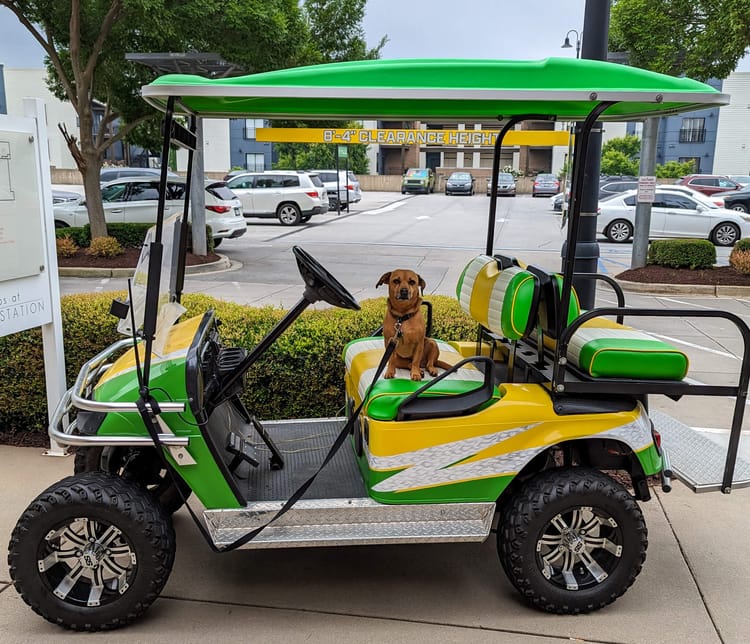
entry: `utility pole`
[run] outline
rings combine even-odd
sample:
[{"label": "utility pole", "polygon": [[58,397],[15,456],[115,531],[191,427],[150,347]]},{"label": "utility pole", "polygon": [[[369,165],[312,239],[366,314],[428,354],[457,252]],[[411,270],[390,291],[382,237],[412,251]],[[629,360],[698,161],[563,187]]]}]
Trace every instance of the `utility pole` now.
[{"label": "utility pole", "polygon": [[[598,195],[601,155],[601,127],[595,127],[590,133],[588,149],[585,153],[586,169],[580,206],[580,221],[579,234],[573,270],[578,273],[598,273],[599,245],[596,239],[596,220],[598,205]],[[593,60],[606,60],[608,45],[608,35],[610,8],[610,0],[586,0],[584,18],[581,58]],[[594,308],[595,292],[595,280],[573,280],[582,308],[588,309]],[[568,250],[563,246],[563,258]]]},{"label": "utility pole", "polygon": [[[640,268],[646,266],[647,260],[652,203],[638,200],[636,204],[635,217],[635,227],[634,231],[631,261],[631,268]],[[641,156],[639,170],[639,177],[653,177],[655,173],[655,161],[659,119],[653,117],[644,120],[641,145]]]}]

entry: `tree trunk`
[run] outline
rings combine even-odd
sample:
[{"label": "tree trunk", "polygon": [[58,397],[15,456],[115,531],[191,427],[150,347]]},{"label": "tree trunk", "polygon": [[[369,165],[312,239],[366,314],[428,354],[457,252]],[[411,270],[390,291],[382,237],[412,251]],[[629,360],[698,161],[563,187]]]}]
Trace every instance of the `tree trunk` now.
[{"label": "tree trunk", "polygon": [[79,114],[80,130],[80,141],[76,140],[75,136],[69,134],[64,126],[59,126],[83,179],[85,199],[91,231],[91,238],[105,237],[108,235],[100,189],[100,170],[102,163],[102,153],[96,148],[93,132],[93,118],[90,107],[82,108]]}]

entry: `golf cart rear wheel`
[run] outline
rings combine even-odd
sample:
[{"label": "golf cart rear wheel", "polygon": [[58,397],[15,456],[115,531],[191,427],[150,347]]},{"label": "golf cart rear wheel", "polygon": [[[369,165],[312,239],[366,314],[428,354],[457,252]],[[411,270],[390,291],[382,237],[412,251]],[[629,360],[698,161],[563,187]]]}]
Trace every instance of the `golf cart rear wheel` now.
[{"label": "golf cart rear wheel", "polygon": [[75,453],[74,473],[79,474],[87,472],[102,471],[110,473],[137,484],[150,493],[155,500],[159,502],[167,513],[171,515],[180,508],[191,493],[190,487],[176,474],[174,479],[164,466],[155,449],[145,448],[103,446],[99,447],[78,447]]},{"label": "golf cart rear wheel", "polygon": [[590,612],[602,608],[619,597],[631,586],[641,569],[646,556],[647,531],[641,511],[634,499],[621,485],[599,471],[583,467],[548,470],[528,481],[503,508],[498,527],[498,550],[503,567],[510,580],[527,601],[546,611],[561,614],[574,614]]},{"label": "golf cart rear wheel", "polygon": [[54,484],[36,498],[21,516],[12,534],[9,549],[10,574],[16,589],[31,608],[45,619],[62,627],[80,631],[95,631],[117,628],[132,622],[145,612],[166,584],[174,562],[175,538],[170,519],[152,497],[136,486],[110,474],[101,471],[66,478]]}]

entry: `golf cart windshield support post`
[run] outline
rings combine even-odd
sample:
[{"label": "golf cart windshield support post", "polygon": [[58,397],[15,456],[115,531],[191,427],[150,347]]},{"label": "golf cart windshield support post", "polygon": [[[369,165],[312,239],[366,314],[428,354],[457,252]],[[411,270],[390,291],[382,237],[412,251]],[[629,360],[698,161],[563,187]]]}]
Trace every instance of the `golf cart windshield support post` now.
[{"label": "golf cart windshield support post", "polygon": [[144,313],[143,332],[144,342],[143,375],[141,391],[146,393],[149,383],[152,345],[155,336],[159,302],[160,281],[163,250],[162,239],[162,231],[166,198],[168,164],[163,161],[169,157],[170,137],[172,128],[174,104],[174,97],[169,97],[164,119],[164,128],[162,146],[159,193],[158,197],[155,239],[150,245],[149,263],[147,277],[147,289]]},{"label": "golf cart windshield support post", "polygon": [[[560,338],[563,329],[567,324],[567,313],[571,296],[572,281],[575,270],[575,260],[580,224],[581,199],[583,194],[584,174],[583,161],[588,147],[590,134],[597,120],[614,102],[602,102],[592,109],[584,121],[580,124],[580,128],[576,137],[573,164],[573,184],[571,190],[570,212],[568,222],[568,230],[563,271],[563,283],[559,309],[560,313],[557,317],[556,337]],[[556,365],[561,358],[558,345],[555,358]]]},{"label": "golf cart windshield support post", "polygon": [[489,257],[493,255],[494,240],[494,232],[496,219],[497,201],[497,179],[500,169],[500,162],[502,143],[507,132],[511,130],[516,124],[525,120],[548,120],[555,118],[548,115],[538,115],[529,114],[513,116],[509,119],[498,134],[494,144],[494,148],[491,179],[491,186],[489,215],[486,248],[486,253]]},{"label": "golf cart windshield support post", "polygon": [[[190,199],[194,150],[188,147],[188,156],[184,203],[180,229],[178,262],[172,294],[174,301],[180,302],[183,289],[186,263],[187,242],[188,234],[188,221],[190,210]],[[195,133],[197,126],[197,118],[194,116],[190,116],[190,129],[191,133]]]}]

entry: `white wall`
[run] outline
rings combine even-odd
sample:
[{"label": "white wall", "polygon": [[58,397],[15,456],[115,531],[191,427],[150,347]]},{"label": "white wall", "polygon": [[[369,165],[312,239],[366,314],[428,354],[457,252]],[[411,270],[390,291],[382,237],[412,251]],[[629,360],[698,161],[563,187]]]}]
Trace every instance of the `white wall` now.
[{"label": "white wall", "polygon": [[719,118],[713,171],[718,174],[750,174],[750,72],[734,73],[730,75],[723,83],[721,92],[730,95],[730,104],[719,109]]},{"label": "white wall", "polygon": [[45,82],[46,76],[46,69],[11,69],[4,67],[5,88],[8,116],[23,116],[22,100],[27,97],[38,98],[45,102],[48,130],[50,162],[53,167],[68,169],[75,169],[76,165],[58,128],[58,123],[65,123],[68,132],[77,136],[78,130],[76,113],[70,103],[60,101],[48,90]]}]

